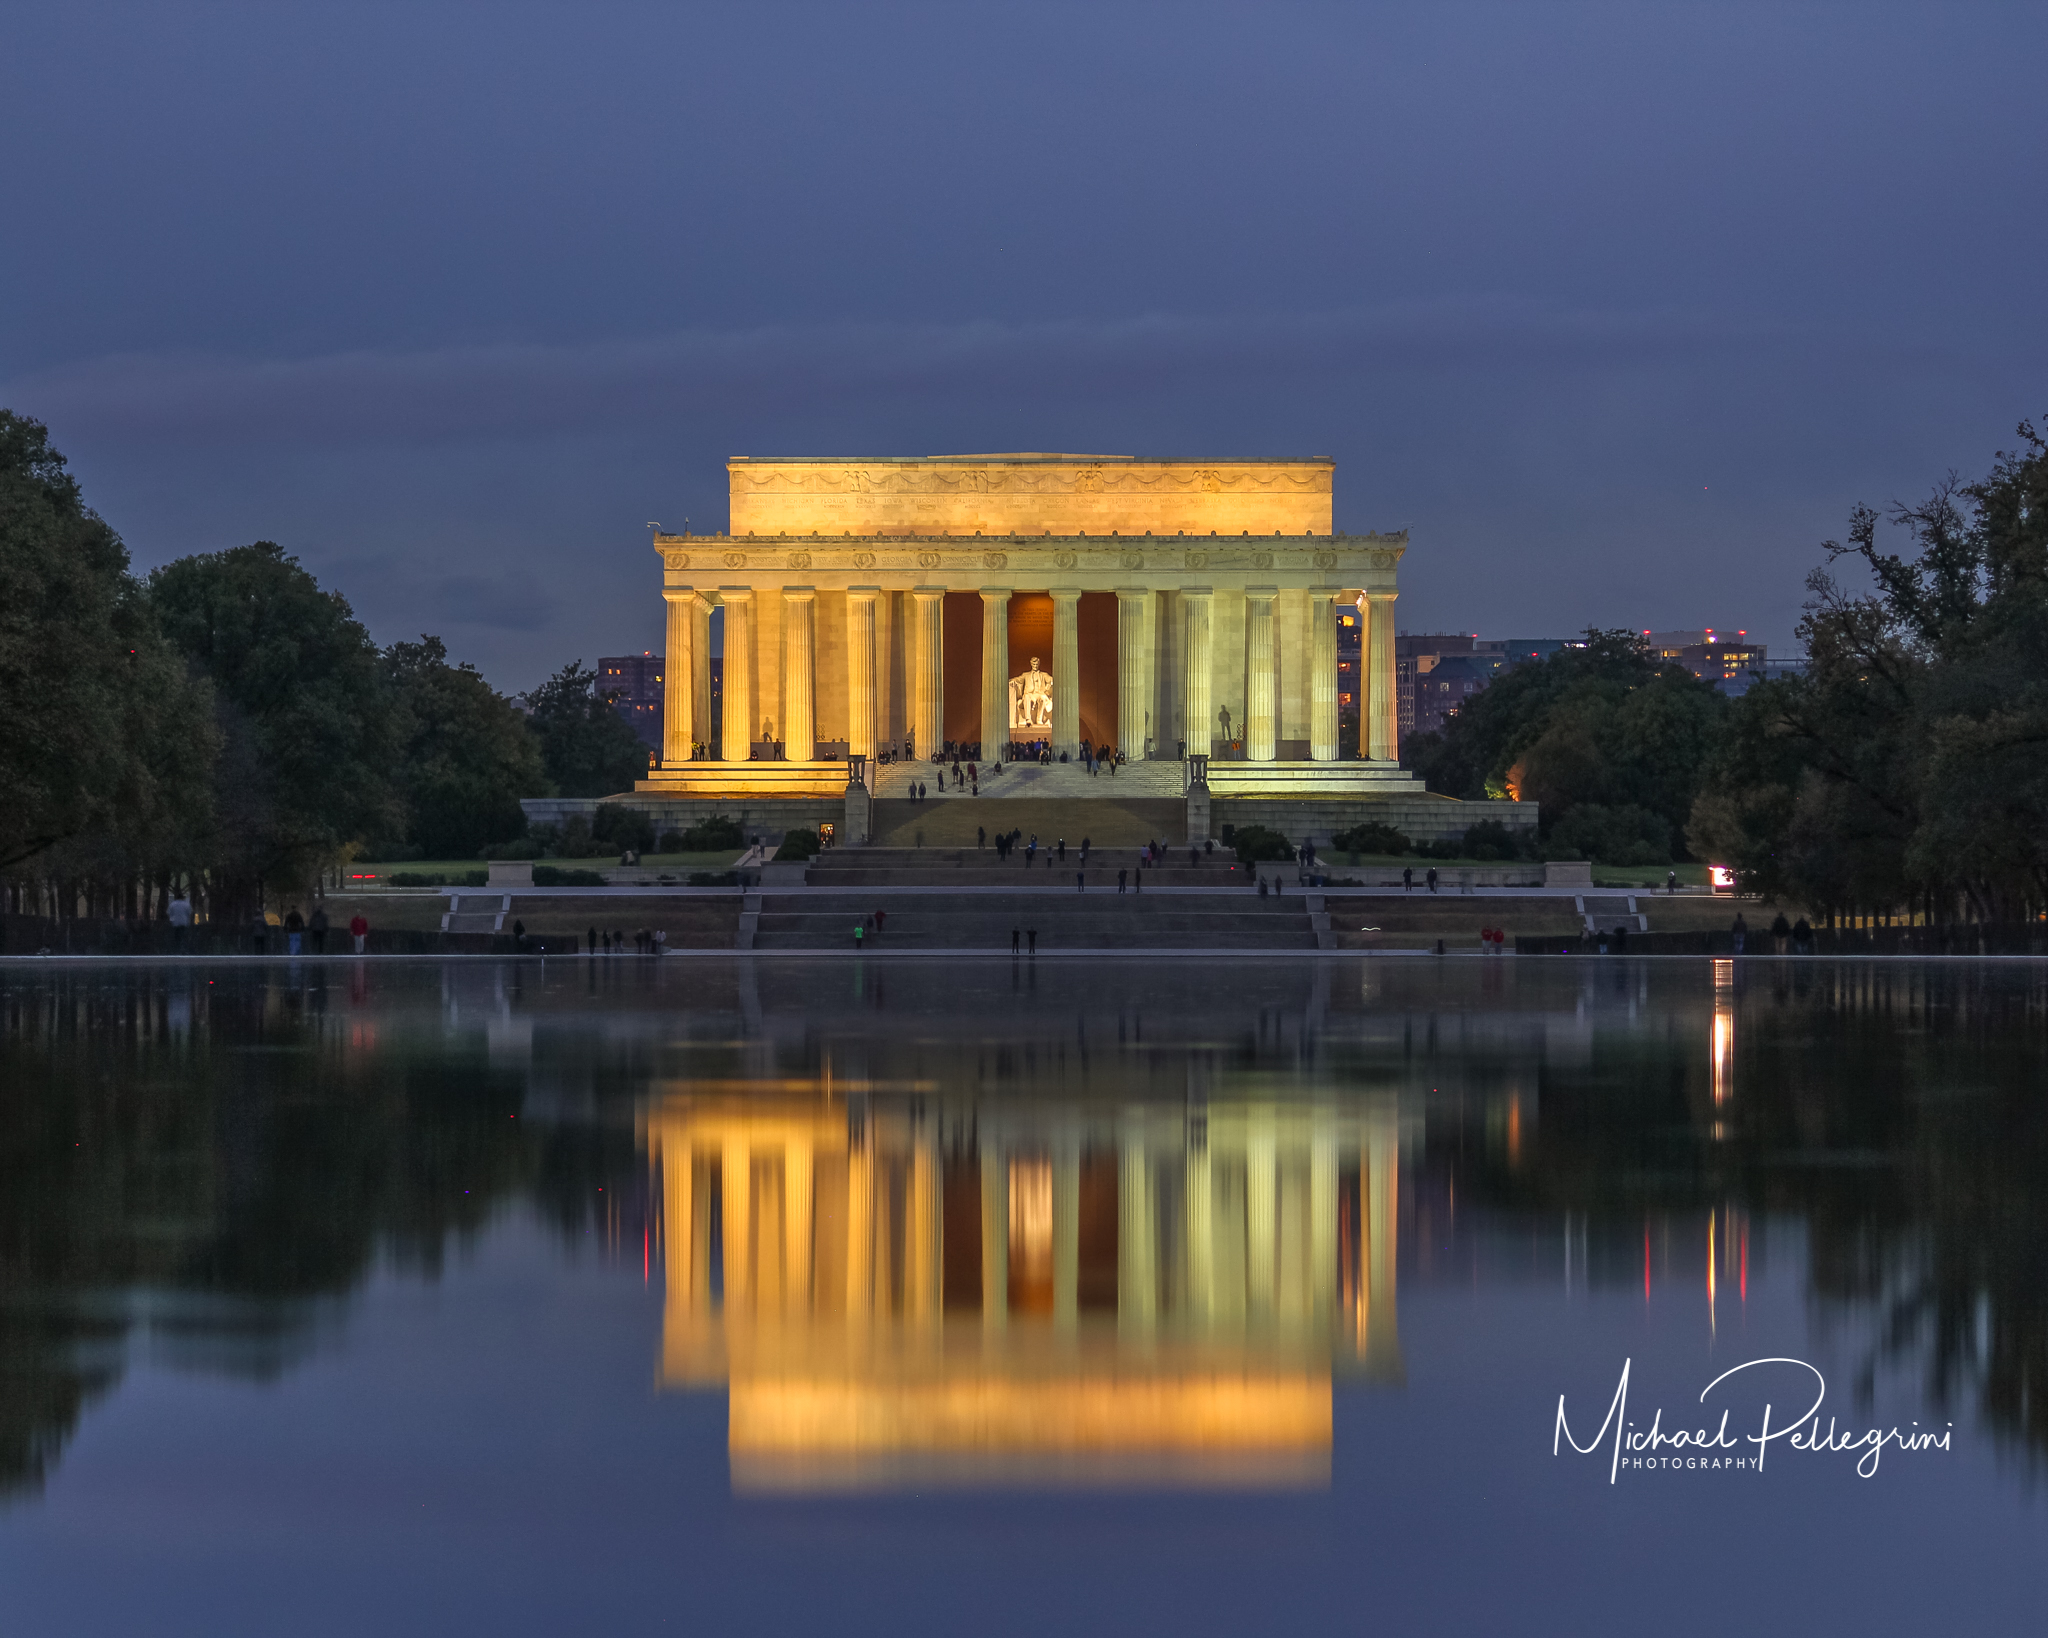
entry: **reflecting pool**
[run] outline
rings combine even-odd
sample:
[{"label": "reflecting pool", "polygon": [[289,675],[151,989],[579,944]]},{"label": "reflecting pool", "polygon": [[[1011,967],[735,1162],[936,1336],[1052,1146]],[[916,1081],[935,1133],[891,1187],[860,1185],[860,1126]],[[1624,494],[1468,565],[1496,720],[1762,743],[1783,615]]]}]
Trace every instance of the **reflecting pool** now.
[{"label": "reflecting pool", "polygon": [[2048,966],[2019,962],[1272,959],[1261,962],[616,959],[0,966],[0,1606],[8,1633],[414,1633],[698,1630],[1243,1631],[1307,1628],[1525,1632],[2036,1631],[2043,1594],[2048,1444]]}]

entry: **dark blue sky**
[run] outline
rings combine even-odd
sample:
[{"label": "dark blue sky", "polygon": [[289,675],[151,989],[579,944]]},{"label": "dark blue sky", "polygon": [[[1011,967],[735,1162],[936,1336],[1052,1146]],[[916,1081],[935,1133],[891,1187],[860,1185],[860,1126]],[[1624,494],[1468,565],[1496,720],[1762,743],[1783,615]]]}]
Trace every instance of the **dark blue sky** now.
[{"label": "dark blue sky", "polygon": [[1979,471],[2022,415],[2048,413],[2042,305],[2048,190],[2048,9],[2033,7],[1096,6],[455,6],[7,8],[0,121],[10,182],[0,242],[0,403],[42,418],[142,567],[193,551],[274,537],[349,596],[381,641],[434,630],[504,687],[525,687],[569,658],[655,645],[662,620],[644,522],[723,526],[725,456],[1073,448],[1149,455],[1334,455],[1340,528],[1412,527],[1400,624],[1534,636],[1597,624],[1741,626],[1788,643],[1808,570],[1852,503],[1916,495],[1950,467]]}]

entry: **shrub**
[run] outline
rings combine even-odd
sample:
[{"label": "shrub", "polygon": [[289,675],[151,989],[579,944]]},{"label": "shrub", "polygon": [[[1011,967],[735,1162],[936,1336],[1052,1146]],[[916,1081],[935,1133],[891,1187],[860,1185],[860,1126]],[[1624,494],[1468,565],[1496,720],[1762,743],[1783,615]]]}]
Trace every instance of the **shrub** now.
[{"label": "shrub", "polygon": [[655,828],[653,820],[645,812],[622,805],[607,802],[600,805],[591,822],[592,839],[608,844],[607,851],[616,854],[631,850],[643,852],[653,849],[655,842]]},{"label": "shrub", "polygon": [[718,815],[703,820],[685,830],[681,836],[681,850],[711,852],[745,847],[744,834],[738,822],[729,816]]},{"label": "shrub", "polygon": [[1296,858],[1295,846],[1283,836],[1267,827],[1254,825],[1236,827],[1231,844],[1240,863],[1248,865],[1269,861],[1290,862]]},{"label": "shrub", "polygon": [[691,872],[687,879],[687,886],[699,887],[735,886],[740,882],[736,871],[708,872]]},{"label": "shrub", "polygon": [[536,864],[534,871],[535,886],[565,887],[600,887],[606,885],[606,878],[599,872],[587,869],[565,868]]},{"label": "shrub", "polygon": [[794,829],[786,833],[774,857],[774,862],[803,862],[815,857],[822,849],[820,834],[816,830]]},{"label": "shrub", "polygon": [[1524,850],[1521,838],[1498,820],[1481,820],[1467,828],[1463,838],[1464,856],[1477,860],[1505,860],[1517,858]]},{"label": "shrub", "polygon": [[1409,838],[1395,827],[1378,822],[1366,822],[1346,831],[1336,833],[1331,840],[1332,850],[1356,854],[1400,855],[1410,851],[1412,844]]},{"label": "shrub", "polygon": [[537,859],[543,856],[542,845],[530,836],[494,844],[483,849],[479,856],[487,861],[519,861]]},{"label": "shrub", "polygon": [[1670,826],[1663,817],[1645,808],[1632,805],[1612,806],[1579,803],[1569,810],[1552,829],[1549,839],[1551,856],[1558,856],[1556,849],[1575,849],[1579,855],[1609,865],[1653,865],[1670,863]]},{"label": "shrub", "polygon": [[386,878],[387,885],[392,887],[415,888],[424,888],[438,885],[438,877],[414,872],[397,872]]}]

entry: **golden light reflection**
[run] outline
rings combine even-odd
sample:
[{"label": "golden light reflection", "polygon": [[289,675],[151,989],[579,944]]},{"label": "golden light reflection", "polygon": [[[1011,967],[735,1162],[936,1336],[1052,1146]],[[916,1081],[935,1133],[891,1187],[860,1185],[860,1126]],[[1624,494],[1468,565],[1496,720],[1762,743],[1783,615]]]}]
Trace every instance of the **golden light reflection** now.
[{"label": "golden light reflection", "polygon": [[819,1489],[953,1481],[1301,1485],[1328,1480],[1334,1374],[1402,1375],[1395,1297],[1400,1145],[1393,1112],[1250,1103],[1164,1108],[949,1108],[931,1101],[689,1093],[669,1097],[646,1115],[646,1141],[662,1185],[667,1292],[661,1373],[667,1386],[727,1389],[732,1478],[739,1489]]},{"label": "golden light reflection", "polygon": [[[1715,1109],[1720,1110],[1730,1101],[1733,1091],[1734,1002],[1734,961],[1718,959],[1713,962],[1714,996],[1711,1042],[1712,1096]],[[1717,1123],[1715,1136],[1724,1135]]]}]

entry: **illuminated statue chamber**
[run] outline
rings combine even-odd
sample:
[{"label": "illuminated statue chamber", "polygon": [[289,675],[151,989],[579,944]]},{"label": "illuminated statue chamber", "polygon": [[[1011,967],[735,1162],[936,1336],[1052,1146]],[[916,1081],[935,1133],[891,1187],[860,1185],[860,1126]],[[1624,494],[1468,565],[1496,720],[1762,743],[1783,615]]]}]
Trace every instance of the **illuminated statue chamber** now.
[{"label": "illuminated statue chamber", "polygon": [[985,1102],[957,1122],[906,1101],[676,1095],[649,1112],[646,1139],[661,1180],[667,1293],[662,1376],[674,1386],[727,1388],[734,1483],[744,1488],[807,1488],[983,1477],[1290,1484],[1323,1482],[1329,1470],[1333,1372],[1400,1377],[1394,1284],[1400,1148],[1392,1108],[1214,1102],[1197,1128],[1180,1108],[1124,1107],[1111,1116],[1087,1105],[1012,1111]]}]

